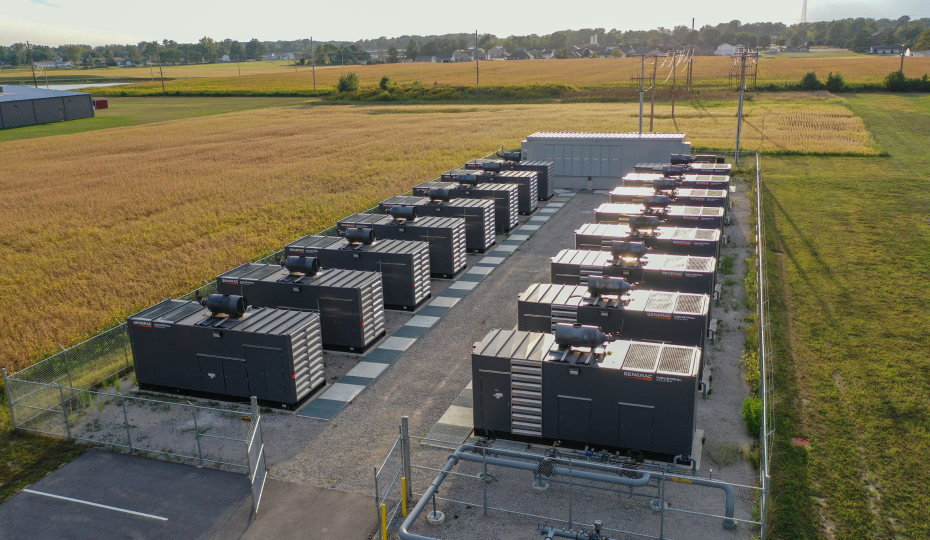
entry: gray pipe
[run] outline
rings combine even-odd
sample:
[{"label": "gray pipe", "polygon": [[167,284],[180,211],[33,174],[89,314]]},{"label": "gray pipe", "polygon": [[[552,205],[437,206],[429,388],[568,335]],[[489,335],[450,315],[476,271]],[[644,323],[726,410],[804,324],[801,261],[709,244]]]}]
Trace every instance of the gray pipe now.
[{"label": "gray pipe", "polygon": [[[541,527],[541,533],[546,535],[546,539],[548,540],[554,537],[561,537],[576,540],[591,540],[591,536],[583,533],[558,529],[550,526]],[[599,536],[596,538],[601,538],[605,540],[609,540],[608,537]]]},{"label": "gray pipe", "polygon": [[[647,473],[637,473],[643,475],[639,478],[628,478],[619,476],[609,475],[584,471],[570,470],[568,468],[555,466],[553,469],[553,474],[591,480],[619,484],[632,487],[640,487],[648,483],[651,476]],[[535,472],[538,470],[538,463],[515,461],[492,457],[486,457],[475,454],[468,453],[456,456],[462,460],[478,463],[483,463],[487,459],[487,463],[504,467],[519,469]]]},{"label": "gray pipe", "polygon": [[459,447],[449,458],[445,466],[432,483],[424,492],[421,498],[410,512],[402,524],[399,530],[400,537],[404,540],[436,540],[436,539],[415,534],[409,532],[409,530],[429,501],[435,494],[441,484],[454,465],[459,461],[456,455],[460,453],[463,447]]}]

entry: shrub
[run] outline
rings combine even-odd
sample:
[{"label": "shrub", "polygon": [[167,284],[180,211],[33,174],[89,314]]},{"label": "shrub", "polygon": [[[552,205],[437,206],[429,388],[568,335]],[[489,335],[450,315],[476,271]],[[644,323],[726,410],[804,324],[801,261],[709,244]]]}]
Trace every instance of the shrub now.
[{"label": "shrub", "polygon": [[742,406],[742,412],[745,425],[748,433],[755,437],[759,436],[762,428],[763,404],[761,399],[754,397],[746,397]]},{"label": "shrub", "polygon": [[823,89],[824,87],[823,83],[821,83],[817,77],[815,72],[809,72],[801,79],[800,86],[803,90],[808,90],[810,91]]},{"label": "shrub", "polygon": [[346,92],[353,92],[359,88],[359,76],[354,72],[347,73],[344,73],[340,75],[338,82],[336,86],[336,90],[341,93]]},{"label": "shrub", "polygon": [[886,76],[883,83],[883,89],[892,92],[930,92],[930,77],[926,74],[921,78],[907,78],[901,71],[895,71]]},{"label": "shrub", "polygon": [[845,87],[845,82],[842,76],[838,73],[834,75],[831,71],[828,76],[827,80],[825,84],[827,90],[834,93],[843,91]]},{"label": "shrub", "polygon": [[386,76],[383,76],[380,81],[379,84],[379,88],[382,90],[388,90],[391,84],[390,78]]}]

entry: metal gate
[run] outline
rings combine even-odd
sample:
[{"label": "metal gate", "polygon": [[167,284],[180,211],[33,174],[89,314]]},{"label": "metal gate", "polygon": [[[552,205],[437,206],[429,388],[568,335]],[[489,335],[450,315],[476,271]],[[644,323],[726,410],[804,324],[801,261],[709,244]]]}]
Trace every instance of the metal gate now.
[{"label": "metal gate", "polygon": [[267,476],[267,469],[265,460],[264,447],[262,432],[260,411],[257,404],[257,398],[253,396],[251,399],[253,424],[249,439],[248,451],[249,465],[249,475],[253,497],[253,515],[257,513],[260,503]]}]

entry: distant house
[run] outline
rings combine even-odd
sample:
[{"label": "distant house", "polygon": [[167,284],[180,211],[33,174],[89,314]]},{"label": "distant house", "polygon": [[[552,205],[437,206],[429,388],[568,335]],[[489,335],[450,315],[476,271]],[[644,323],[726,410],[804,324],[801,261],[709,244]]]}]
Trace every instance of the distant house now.
[{"label": "distant house", "polygon": [[498,46],[494,47],[487,51],[487,58],[492,59],[507,58],[509,55],[502,47]]},{"label": "distant house", "polygon": [[556,53],[554,50],[540,49],[535,49],[528,52],[536,59],[551,59],[555,58]]},{"label": "distant house", "polygon": [[[488,57],[485,49],[479,47],[477,50],[477,60],[484,60]],[[476,58],[475,47],[471,47],[468,52],[471,57],[471,60],[474,60]]]},{"label": "distant house", "polygon": [[713,55],[718,56],[727,56],[739,54],[743,52],[744,47],[741,45],[732,45],[724,43],[717,47],[713,54]]},{"label": "distant house", "polygon": [[524,49],[519,49],[508,56],[506,60],[531,60],[535,57]]},{"label": "distant house", "polygon": [[454,62],[452,54],[440,54],[433,57],[435,58],[434,62],[441,63],[450,63]]},{"label": "distant house", "polygon": [[694,56],[709,56],[714,55],[715,49],[712,47],[697,45],[694,48]]},{"label": "distant house", "polygon": [[930,57],[930,49],[926,50],[918,51],[913,51],[911,52],[911,56],[916,57]]},{"label": "distant house", "polygon": [[901,54],[903,48],[899,45],[882,45],[870,47],[870,54],[887,54],[894,55]]},{"label": "distant house", "polygon": [[34,63],[36,67],[49,69],[50,68],[67,68],[74,67],[74,63],[70,61],[65,61],[60,58],[56,58],[55,60],[49,61],[38,61]]},{"label": "distant house", "polygon": [[609,56],[610,52],[609,48],[604,46],[590,45],[586,47],[591,53],[595,53],[599,57],[605,57]]},{"label": "distant house", "polygon": [[295,58],[294,53],[271,53],[262,56],[263,59],[271,61],[278,60],[294,60]]},{"label": "distant house", "polygon": [[473,59],[471,55],[467,52],[463,50],[455,50],[451,55],[451,62],[471,62]]},{"label": "distant house", "polygon": [[614,48],[621,50],[624,54],[630,54],[633,49],[634,48],[627,45],[620,45]]},{"label": "distant house", "polygon": [[417,56],[414,61],[417,62],[435,62],[437,61],[435,56]]},{"label": "distant house", "polygon": [[224,55],[217,60],[220,62],[231,62],[230,56],[227,54]]},{"label": "distant house", "polygon": [[131,67],[135,65],[131,59],[120,57],[113,57],[113,61],[117,67]]},{"label": "distant house", "polygon": [[627,55],[646,55],[665,56],[666,52],[653,48],[643,47],[636,49],[631,49]]}]

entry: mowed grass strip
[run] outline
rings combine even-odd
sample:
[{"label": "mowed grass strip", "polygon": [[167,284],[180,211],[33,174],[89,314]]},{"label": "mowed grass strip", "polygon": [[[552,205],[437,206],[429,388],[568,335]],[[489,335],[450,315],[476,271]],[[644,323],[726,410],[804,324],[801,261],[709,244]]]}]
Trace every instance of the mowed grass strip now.
[{"label": "mowed grass strip", "polygon": [[[632,88],[631,76],[639,76],[642,66],[639,58],[597,58],[569,60],[491,61],[480,63],[480,81],[482,85],[562,84],[585,88]],[[223,70],[181,71],[165,84],[168,93],[183,95],[306,95],[314,89],[314,70],[309,66],[298,66],[296,70],[282,67],[241,77]],[[798,55],[764,56],[759,60],[757,81],[759,85],[775,84],[780,85],[798,83],[807,72],[815,71],[823,81],[829,72],[841,73],[848,84],[879,83],[885,76],[899,68],[899,59],[864,55],[828,57],[805,57]],[[418,81],[425,85],[472,85],[476,83],[475,63],[415,63],[344,66],[339,65],[319,66],[315,67],[316,89],[331,90],[341,74],[350,71],[357,73],[362,86],[376,86],[385,75],[396,83],[409,84]],[[697,88],[736,88],[737,82],[733,77],[740,72],[730,57],[701,56],[695,58],[693,84]],[[158,95],[162,93],[161,81],[140,82],[134,85],[94,89],[96,95]],[[687,64],[660,58],[656,76],[660,87],[671,87],[674,79],[681,86],[685,79]],[[908,77],[919,77],[930,71],[930,58],[916,58],[906,59],[905,72]],[[213,73],[197,79],[195,73]]]},{"label": "mowed grass strip", "polygon": [[[309,106],[256,110],[56,137],[53,157],[42,139],[1,143],[7,165],[0,173],[0,304],[16,308],[0,311],[0,365],[18,369],[57,349],[57,343],[68,344],[92,334],[133,311],[187,291],[226,270],[303,235],[329,227],[339,218],[369,206],[496,148],[517,146],[525,135],[538,131],[627,131],[636,129],[635,104],[549,104],[500,106],[446,107]],[[657,118],[656,132],[684,131],[698,147],[730,146],[735,132],[735,103],[679,107],[680,119]],[[776,131],[767,116],[765,127],[779,134],[774,148],[802,151],[844,149],[853,153],[873,153],[861,136],[858,143],[829,139],[830,128],[821,131],[822,139],[794,139],[799,130]],[[811,101],[810,115],[837,109],[823,118],[845,119],[837,105]],[[777,109],[777,102],[755,101]]]},{"label": "mowed grass strip", "polygon": [[231,97],[220,99],[210,99],[182,97],[161,97],[127,98],[108,98],[110,108],[96,110],[94,118],[0,130],[0,142],[57,135],[61,135],[166,121],[246,110],[294,105],[306,102],[306,98]]},{"label": "mowed grass strip", "polygon": [[[930,505],[930,472],[925,457],[930,451],[930,318],[926,309],[930,275],[930,194],[928,190],[930,159],[925,147],[930,133],[930,96],[861,95],[849,97],[849,104],[892,157],[884,159],[796,157],[763,159],[771,253],[777,278],[780,347],[786,354],[778,354],[776,389],[779,438],[776,457],[776,530],[781,538],[930,538],[927,510]],[[811,438],[809,451],[790,445],[791,435]]]}]

